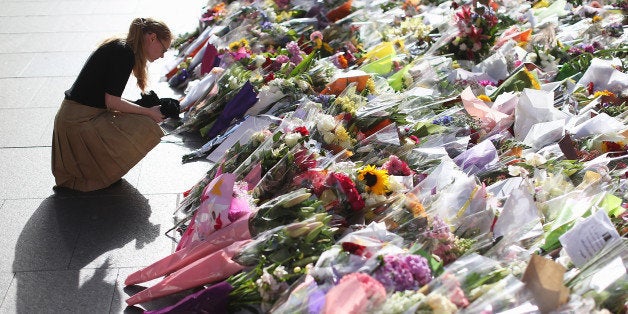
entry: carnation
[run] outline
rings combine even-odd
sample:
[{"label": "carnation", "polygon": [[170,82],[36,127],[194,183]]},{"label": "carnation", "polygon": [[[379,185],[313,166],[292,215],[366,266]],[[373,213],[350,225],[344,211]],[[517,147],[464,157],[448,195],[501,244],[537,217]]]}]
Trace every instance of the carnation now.
[{"label": "carnation", "polygon": [[332,173],[329,178],[328,186],[333,186],[335,182],[340,185],[341,193],[345,195],[350,206],[353,211],[359,211],[363,209],[365,205],[364,201],[357,189],[354,182],[345,174],[341,173]]},{"label": "carnation", "polygon": [[331,132],[336,127],[336,123],[335,119],[331,116],[330,115],[320,114],[322,115],[318,115],[318,119],[316,125],[318,130],[322,132]]},{"label": "carnation", "polygon": [[382,165],[382,168],[387,170],[390,175],[401,176],[408,176],[414,173],[405,162],[395,155],[391,155],[388,161]]}]

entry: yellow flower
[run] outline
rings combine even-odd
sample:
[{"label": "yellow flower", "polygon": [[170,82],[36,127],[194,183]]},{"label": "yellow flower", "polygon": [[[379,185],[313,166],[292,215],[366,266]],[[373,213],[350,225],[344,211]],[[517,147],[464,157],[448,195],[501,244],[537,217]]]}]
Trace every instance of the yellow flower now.
[{"label": "yellow flower", "polygon": [[533,88],[539,90],[541,89],[540,85],[537,78],[533,75],[533,73],[524,68],[523,69],[524,73],[527,75]]},{"label": "yellow flower", "polygon": [[233,41],[235,42],[231,42],[228,47],[229,47],[230,52],[231,51],[237,51],[241,46],[240,47],[240,42],[238,41]]},{"label": "yellow flower", "polygon": [[485,102],[491,102],[491,100],[487,95],[483,94],[482,94],[478,96],[477,97],[477,98]]},{"label": "yellow flower", "polygon": [[336,137],[336,140],[340,143],[346,142],[350,141],[350,137],[348,133],[344,127],[342,126],[338,126],[335,130],[334,132]]},{"label": "yellow flower", "polygon": [[400,52],[406,52],[405,48],[405,44],[403,39],[398,38],[393,41],[394,46],[398,48]]},{"label": "yellow flower", "polygon": [[345,111],[352,114],[354,116],[358,108],[358,104],[352,99],[348,96],[342,96],[337,98],[335,102],[340,105],[341,108]]},{"label": "yellow flower", "polygon": [[613,97],[615,96],[614,93],[611,92],[607,90],[602,90],[604,91],[597,91],[594,93],[594,97],[607,96]]},{"label": "yellow flower", "polygon": [[387,170],[379,169],[372,165],[368,165],[358,171],[358,179],[366,184],[366,188],[367,192],[371,192],[379,195],[383,195],[387,192],[389,184],[389,179],[388,175]]},{"label": "yellow flower", "polygon": [[592,17],[592,22],[595,23],[596,23],[602,20],[602,17],[600,15],[596,15]]},{"label": "yellow flower", "polygon": [[372,94],[374,94],[376,90],[376,88],[374,80],[373,81],[372,77],[369,77],[369,78],[366,83],[365,88]]}]

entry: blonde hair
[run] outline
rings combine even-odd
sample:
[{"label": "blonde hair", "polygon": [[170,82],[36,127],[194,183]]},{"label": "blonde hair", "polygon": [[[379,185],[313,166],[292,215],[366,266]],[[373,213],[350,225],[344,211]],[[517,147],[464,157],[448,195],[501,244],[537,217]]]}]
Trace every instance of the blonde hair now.
[{"label": "blonde hair", "polygon": [[130,46],[134,53],[135,59],[135,64],[132,71],[137,80],[137,85],[143,92],[146,87],[147,83],[147,59],[144,50],[144,42],[143,38],[145,34],[155,33],[159,41],[160,40],[164,40],[169,42],[172,38],[172,33],[166,24],[160,21],[150,18],[135,18],[130,25],[129,30],[125,39],[116,37],[105,40],[100,46],[116,40],[121,40]]}]

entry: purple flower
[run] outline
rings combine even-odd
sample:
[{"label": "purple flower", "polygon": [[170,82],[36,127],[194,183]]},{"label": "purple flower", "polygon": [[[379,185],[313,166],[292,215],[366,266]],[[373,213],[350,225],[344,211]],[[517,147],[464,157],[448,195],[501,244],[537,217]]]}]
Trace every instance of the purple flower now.
[{"label": "purple flower", "polygon": [[302,55],[301,57],[302,52],[299,47],[299,46],[296,42],[292,41],[286,44],[286,48],[289,52],[291,56],[290,58],[291,62],[295,63],[296,64],[300,63],[302,60]]},{"label": "purple flower", "polygon": [[452,234],[449,225],[442,219],[438,216],[434,216],[431,226],[430,230],[426,232],[426,236],[434,239],[443,240],[448,240],[452,238]]},{"label": "purple flower", "polygon": [[297,55],[301,53],[300,49],[298,45],[295,41],[291,41],[286,44],[286,48],[292,56],[293,55]]},{"label": "purple flower", "polygon": [[450,116],[444,116],[433,120],[432,122],[433,124],[442,125],[446,125],[450,124],[453,120],[454,119]]},{"label": "purple flower", "polygon": [[415,290],[431,281],[432,275],[426,259],[422,256],[410,254],[395,254],[384,256],[382,265],[374,272],[373,277],[383,284],[388,291],[396,291]]},{"label": "purple flower", "polygon": [[290,61],[289,57],[285,55],[280,55],[275,58],[275,61],[281,64],[282,64],[286,63]]},{"label": "purple flower", "polygon": [[272,23],[269,21],[265,21],[261,23],[261,27],[262,31],[266,31],[272,29]]}]

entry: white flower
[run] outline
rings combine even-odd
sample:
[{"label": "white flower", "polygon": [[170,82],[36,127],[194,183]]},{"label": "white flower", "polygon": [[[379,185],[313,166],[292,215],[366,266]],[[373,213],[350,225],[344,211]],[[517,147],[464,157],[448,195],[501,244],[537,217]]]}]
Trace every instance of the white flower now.
[{"label": "white flower", "polygon": [[304,80],[296,80],[296,83],[299,88],[303,91],[305,91],[309,89],[310,85]]},{"label": "white flower", "polygon": [[322,115],[318,115],[318,120],[316,125],[318,130],[322,132],[330,132],[334,129],[336,125],[336,121],[333,117],[329,115],[321,114]]},{"label": "white flower", "polygon": [[268,273],[266,269],[263,269],[263,273],[261,277],[260,278],[262,283],[265,284],[266,284],[272,288],[277,283],[275,279],[272,275]]},{"label": "white flower", "polygon": [[545,157],[540,154],[536,153],[529,153],[524,156],[525,160],[525,163],[531,166],[536,167],[540,166],[546,163],[547,161]]},{"label": "white flower", "polygon": [[267,134],[265,131],[259,131],[257,132],[256,132],[251,135],[251,139],[254,141],[262,143],[266,138]]},{"label": "white flower", "polygon": [[288,275],[288,272],[286,271],[284,266],[280,265],[281,266],[276,267],[274,271],[273,270],[273,275],[279,279],[281,280],[281,279],[287,275]]},{"label": "white flower", "polygon": [[414,82],[412,75],[408,72],[405,72],[403,76],[403,85],[407,87],[411,86]]},{"label": "white flower", "polygon": [[334,142],[336,137],[334,133],[326,131],[322,131],[323,139],[325,143],[330,144]]},{"label": "white flower", "polygon": [[459,48],[461,51],[465,51],[467,50],[467,46],[466,43],[462,43],[459,47]]},{"label": "white flower", "polygon": [[456,305],[452,303],[449,299],[439,294],[435,293],[428,294],[426,299],[427,303],[432,310],[436,313],[444,313],[442,314],[451,313],[456,313],[457,309]]},{"label": "white flower", "polygon": [[476,52],[480,50],[481,50],[482,46],[480,42],[475,42],[472,48],[472,51]]},{"label": "white flower", "polygon": [[256,54],[258,55],[255,55],[255,59],[254,60],[256,67],[261,67],[266,60],[266,57],[260,54]]},{"label": "white flower", "polygon": [[386,201],[386,196],[372,193],[362,193],[361,195],[363,198],[365,202],[365,206],[367,207],[374,206],[378,204]]},{"label": "white flower", "polygon": [[237,78],[233,76],[230,76],[228,80],[228,84],[229,88],[234,89],[235,89],[239,86]]},{"label": "white flower", "polygon": [[508,171],[511,176],[527,176],[528,172],[526,169],[520,166],[516,166],[510,165],[508,167]]},{"label": "white flower", "polygon": [[399,192],[405,190],[406,190],[406,188],[404,184],[400,181],[403,177],[393,176],[389,176],[389,190],[392,192]]},{"label": "white flower", "polygon": [[284,136],[284,140],[287,146],[291,148],[295,146],[299,141],[301,138],[302,137],[300,133],[296,132],[291,132],[293,133],[289,133]]}]

